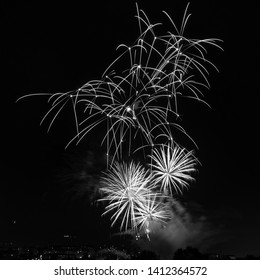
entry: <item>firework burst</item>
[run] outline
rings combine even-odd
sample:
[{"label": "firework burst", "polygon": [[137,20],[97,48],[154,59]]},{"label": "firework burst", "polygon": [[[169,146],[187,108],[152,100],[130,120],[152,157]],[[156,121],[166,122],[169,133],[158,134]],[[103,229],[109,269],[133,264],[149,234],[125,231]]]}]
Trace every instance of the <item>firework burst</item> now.
[{"label": "firework burst", "polygon": [[[50,96],[48,101],[52,106],[43,118],[42,122],[51,117],[48,131],[68,103],[72,105],[75,121],[76,135],[68,144],[74,141],[78,143],[88,134],[103,123],[107,126],[101,145],[106,145],[107,157],[112,156],[112,160],[122,160],[123,152],[132,153],[132,144],[136,137],[141,137],[143,145],[153,146],[160,137],[163,144],[166,140],[172,139],[172,129],[177,129],[186,134],[183,128],[174,121],[179,117],[178,100],[181,96],[203,101],[202,89],[209,87],[207,66],[211,65],[216,68],[206,57],[206,49],[207,45],[220,48],[218,44],[219,39],[188,39],[183,35],[190,15],[187,6],[179,29],[169,15],[163,11],[173,27],[173,32],[167,30],[161,31],[165,28],[162,23],[151,23],[147,15],[136,4],[138,22],[140,34],[134,43],[129,46],[121,43],[117,48],[123,51],[108,67],[103,74],[101,79],[89,81],[76,90],[63,93],[51,94],[47,93],[26,95],[22,97],[44,95]],[[160,25],[160,32],[156,31]]]},{"label": "firework burst", "polygon": [[137,215],[143,211],[143,208],[146,208],[148,201],[151,200],[151,193],[154,186],[151,183],[152,176],[149,174],[149,170],[146,170],[138,164],[131,162],[131,164],[115,162],[102,179],[103,187],[99,188],[103,195],[102,201],[108,201],[109,203],[104,214],[111,212],[114,212],[111,218],[113,226],[117,220],[121,220],[120,230],[125,229],[126,231],[129,227],[136,231],[139,221],[137,224]]},{"label": "firework burst", "polygon": [[176,144],[170,143],[166,145],[161,145],[159,149],[155,148],[149,156],[152,159],[150,164],[154,178],[154,184],[159,185],[162,192],[168,195],[172,195],[173,189],[177,193],[182,193],[183,189],[188,187],[190,181],[195,180],[190,174],[195,171],[196,171],[195,166],[199,161],[194,157],[193,151],[188,152],[183,148]]},{"label": "firework burst", "polygon": [[151,193],[149,199],[145,200],[145,203],[141,206],[143,207],[138,208],[138,212],[136,215],[135,220],[136,224],[139,229],[139,231],[144,231],[147,236],[148,240],[149,239],[149,235],[151,231],[151,225],[158,224],[166,224],[171,218],[171,214],[168,205],[162,200],[166,199],[166,196],[161,194],[155,193]]}]

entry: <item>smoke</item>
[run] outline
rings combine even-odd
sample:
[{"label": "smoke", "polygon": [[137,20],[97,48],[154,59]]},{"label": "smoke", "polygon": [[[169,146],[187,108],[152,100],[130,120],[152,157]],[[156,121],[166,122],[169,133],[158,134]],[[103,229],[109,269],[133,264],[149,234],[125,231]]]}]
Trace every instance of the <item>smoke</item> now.
[{"label": "smoke", "polygon": [[100,175],[102,171],[106,166],[106,159],[103,154],[103,153],[95,151],[86,150],[80,149],[74,151],[74,153],[64,155],[64,167],[59,170],[57,177],[57,183],[61,186],[63,197],[66,201],[73,203],[74,202],[84,204],[84,203],[91,204],[95,203],[99,195],[100,179]]},{"label": "smoke", "polygon": [[185,206],[176,200],[172,200],[171,203],[172,219],[164,226],[155,226],[151,232],[150,241],[144,238],[136,241],[143,250],[149,250],[154,252],[162,259],[172,259],[176,250],[180,248],[185,248],[189,246],[197,248],[203,253],[211,249],[209,248],[222,240],[223,230],[220,226],[216,227],[205,214],[205,211],[202,206],[196,203],[192,203],[189,205]]}]

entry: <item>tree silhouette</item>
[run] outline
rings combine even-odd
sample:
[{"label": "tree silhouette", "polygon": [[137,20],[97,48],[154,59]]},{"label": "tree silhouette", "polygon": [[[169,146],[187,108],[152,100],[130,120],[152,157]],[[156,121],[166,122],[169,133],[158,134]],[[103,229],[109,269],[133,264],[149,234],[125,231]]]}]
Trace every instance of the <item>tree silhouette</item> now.
[{"label": "tree silhouette", "polygon": [[196,260],[203,259],[204,255],[196,248],[188,246],[184,249],[180,248],[177,250],[176,251],[173,257],[173,259],[178,260]]}]

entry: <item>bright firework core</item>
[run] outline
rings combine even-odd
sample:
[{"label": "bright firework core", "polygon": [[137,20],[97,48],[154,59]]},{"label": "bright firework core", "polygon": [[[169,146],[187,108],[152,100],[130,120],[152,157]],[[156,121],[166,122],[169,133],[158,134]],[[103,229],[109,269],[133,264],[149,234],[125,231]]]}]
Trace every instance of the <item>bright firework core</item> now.
[{"label": "bright firework core", "polygon": [[134,109],[135,104],[131,107],[132,106],[127,106],[126,108],[126,112],[129,113],[131,113],[133,120],[136,120],[136,115],[134,110],[135,108]]}]

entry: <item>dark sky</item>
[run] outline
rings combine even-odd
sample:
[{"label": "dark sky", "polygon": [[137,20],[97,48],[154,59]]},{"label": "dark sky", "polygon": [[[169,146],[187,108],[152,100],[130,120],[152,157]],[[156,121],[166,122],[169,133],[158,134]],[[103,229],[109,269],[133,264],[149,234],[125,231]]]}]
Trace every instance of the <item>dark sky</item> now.
[{"label": "dark sky", "polygon": [[[49,134],[46,133],[47,125],[39,126],[40,121],[47,108],[45,98],[31,98],[15,104],[16,99],[27,93],[64,91],[77,88],[89,80],[99,78],[105,69],[116,56],[115,48],[122,43],[131,44],[138,36],[138,27],[135,17],[135,1],[94,1],[89,5],[65,1],[60,4],[43,1],[23,2],[25,1],[2,1],[2,54],[4,62],[4,75],[2,91],[3,132],[2,157],[4,168],[2,176],[0,203],[1,210],[0,219],[1,232],[0,239],[4,241],[13,236],[14,240],[22,242],[45,240],[59,234],[71,231],[94,234],[101,229],[90,221],[97,219],[99,212],[81,202],[68,202],[68,195],[57,182],[57,174],[62,174],[67,156],[74,148],[65,151],[64,147],[74,134],[70,112],[57,122]],[[189,103],[184,109],[183,125],[199,146],[197,153],[202,165],[197,176],[197,181],[183,199],[190,214],[206,218],[206,230],[216,233],[209,242],[212,250],[221,250],[225,253],[243,255],[251,253],[260,254],[259,191],[259,131],[257,100],[258,96],[255,60],[256,38],[250,35],[254,8],[239,2],[234,6],[223,1],[191,1],[190,10],[192,14],[187,29],[189,35],[196,38],[213,37],[223,39],[224,52],[216,50],[210,54],[213,62],[218,66],[220,73],[212,71],[210,76],[211,90],[205,92],[205,99],[213,109],[194,103]],[[162,21],[162,10],[166,10],[179,23],[186,5],[185,1],[162,1],[139,2],[139,7],[145,11],[152,22]],[[86,142],[76,152],[89,149],[91,144]],[[80,167],[84,166],[84,159],[81,159]]]}]

